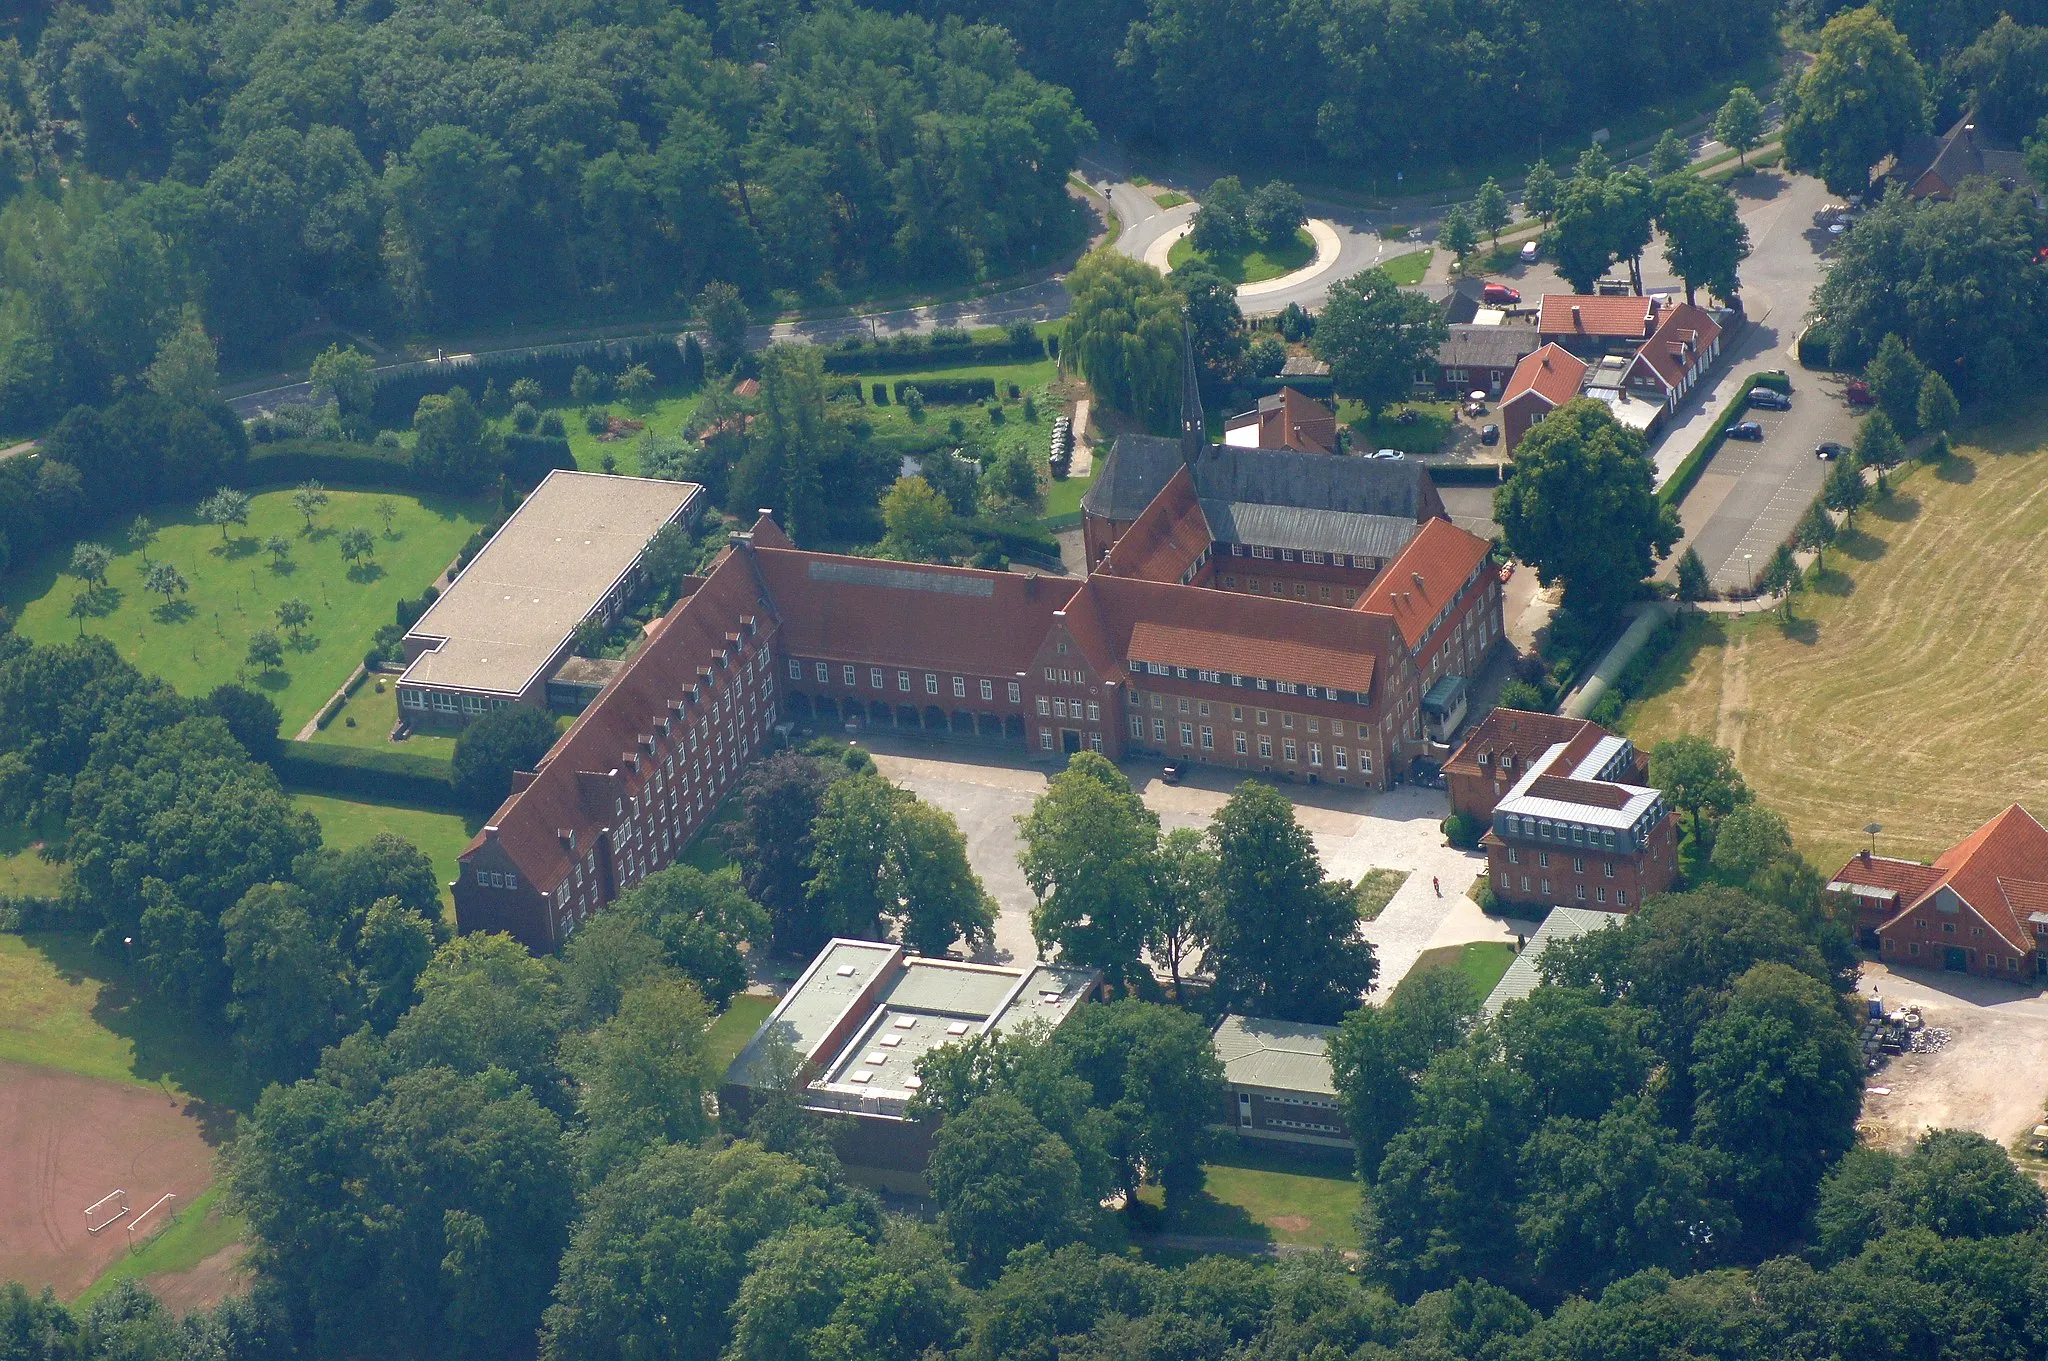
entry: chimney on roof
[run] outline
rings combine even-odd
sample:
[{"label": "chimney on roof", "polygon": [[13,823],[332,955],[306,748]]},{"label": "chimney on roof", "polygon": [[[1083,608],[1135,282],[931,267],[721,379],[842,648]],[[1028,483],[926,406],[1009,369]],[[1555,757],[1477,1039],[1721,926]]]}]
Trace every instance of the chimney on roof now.
[{"label": "chimney on roof", "polygon": [[576,832],[574,828],[557,828],[555,833],[563,849],[573,853],[576,845]]},{"label": "chimney on roof", "polygon": [[1867,848],[1860,851],[1859,854],[1862,860],[1867,863],[1872,859],[1872,852]]},{"label": "chimney on roof", "polygon": [[1418,589],[1426,587],[1423,575],[1418,572],[1411,572],[1411,576]]},{"label": "chimney on roof", "polygon": [[1579,322],[1581,315],[1581,306],[1575,303],[1571,307],[1571,312],[1575,323]]},{"label": "chimney on roof", "polygon": [[531,785],[536,777],[533,771],[516,770],[512,772],[511,783],[511,792],[515,795],[521,793]]},{"label": "chimney on roof", "polygon": [[1033,572],[1024,574],[1024,594],[1027,599],[1035,599],[1037,592],[1038,573]]},{"label": "chimney on roof", "polygon": [[1965,146],[1974,149],[1974,137],[1975,127],[1974,123],[1966,123],[1963,128],[1963,137]]}]

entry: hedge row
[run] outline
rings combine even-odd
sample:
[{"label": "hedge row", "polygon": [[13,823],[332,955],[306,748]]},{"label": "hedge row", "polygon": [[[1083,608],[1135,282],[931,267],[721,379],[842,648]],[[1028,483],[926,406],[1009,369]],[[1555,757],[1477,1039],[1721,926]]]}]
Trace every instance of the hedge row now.
[{"label": "hedge row", "polygon": [[668,334],[540,347],[396,366],[373,373],[372,417],[381,425],[409,424],[420,398],[462,386],[479,398],[487,381],[495,382],[501,392],[523,377],[535,379],[547,394],[564,395],[578,366],[613,375],[635,364],[644,364],[660,384],[669,385],[694,381],[702,376],[693,372],[682,335]]},{"label": "hedge row", "polygon": [[[313,478],[329,485],[382,487],[411,490],[441,490],[420,484],[407,451],[369,444],[335,440],[291,440],[256,446],[235,477],[244,488],[297,484]],[[505,472],[517,489],[532,489],[553,469],[573,470],[576,465],[567,439],[514,433],[505,435]]]},{"label": "hedge row", "polygon": [[827,373],[862,374],[981,364],[1028,362],[1047,357],[1047,347],[1033,334],[1029,337],[1006,337],[1002,340],[932,343],[929,337],[902,337],[880,345],[842,345],[826,352],[823,363]]},{"label": "hedge row", "polygon": [[1660,501],[1670,505],[1677,505],[1694,485],[1724,441],[1729,428],[1743,419],[1747,411],[1747,396],[1753,388],[1761,386],[1783,391],[1790,391],[1790,379],[1776,374],[1753,374],[1748,377],[1737,396],[1657,493]]},{"label": "hedge row", "polygon": [[1008,555],[1028,554],[1056,561],[1061,560],[1058,542],[1038,526],[1020,527],[993,519],[979,516],[960,520],[959,527],[975,539],[993,541]]},{"label": "hedge row", "polygon": [[387,752],[311,742],[289,741],[273,763],[281,782],[294,788],[359,797],[377,801],[412,804],[445,811],[463,811],[452,784],[450,761],[411,753]]},{"label": "hedge row", "polygon": [[993,400],[996,394],[996,383],[990,378],[930,380],[913,383],[899,379],[894,386],[894,398],[899,405],[903,404],[905,392],[915,387],[924,402],[935,405],[948,404],[968,404]]},{"label": "hedge row", "polygon": [[33,895],[0,895],[0,932],[14,933],[65,928],[76,924],[75,919],[57,900]]}]

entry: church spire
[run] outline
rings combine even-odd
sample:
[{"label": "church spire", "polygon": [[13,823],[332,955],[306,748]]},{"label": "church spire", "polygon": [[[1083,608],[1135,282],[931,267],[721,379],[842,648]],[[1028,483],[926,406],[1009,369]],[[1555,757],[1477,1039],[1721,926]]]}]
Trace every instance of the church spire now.
[{"label": "church spire", "polygon": [[1190,331],[1184,312],[1182,320],[1182,341],[1183,357],[1180,408],[1180,433],[1184,462],[1192,466],[1200,457],[1207,443],[1204,416],[1198,381],[1198,375]]}]

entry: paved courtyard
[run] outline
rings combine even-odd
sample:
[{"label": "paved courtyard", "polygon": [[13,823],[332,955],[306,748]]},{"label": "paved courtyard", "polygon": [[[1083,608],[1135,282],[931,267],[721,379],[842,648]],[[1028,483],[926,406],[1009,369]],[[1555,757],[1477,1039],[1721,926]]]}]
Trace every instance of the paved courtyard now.
[{"label": "paved courtyard", "polygon": [[[1443,791],[1404,787],[1382,794],[1324,785],[1311,787],[1283,785],[1331,876],[1355,880],[1374,868],[1408,870],[1410,876],[1377,920],[1360,928],[1377,950],[1381,972],[1372,1000],[1383,1000],[1426,949],[1476,940],[1514,941],[1517,925],[1482,913],[1465,895],[1483,868],[1483,857],[1447,846],[1438,826],[1449,810]],[[884,774],[955,817],[966,839],[971,863],[1000,908],[992,958],[1003,961],[1036,955],[1029,917],[1035,900],[1016,862],[1020,846],[1016,821],[1046,787],[1048,769],[999,754],[883,737],[864,742]],[[1204,827],[1243,777],[1229,771],[1196,768],[1179,787],[1161,781],[1159,764],[1137,761],[1124,766],[1148,807],[1159,813],[1164,828]]]},{"label": "paved courtyard", "polygon": [[1950,1042],[1938,1052],[1897,1056],[1871,1077],[1859,1129],[1868,1141],[1902,1151],[1916,1136],[1932,1128],[1966,1128],[2017,1150],[2033,1126],[2043,1120],[2043,1102],[2048,1096],[2048,999],[2037,984],[2017,985],[1965,975],[1921,970],[1895,971],[1875,960],[1863,964],[1858,991],[1862,997],[1879,996],[1886,1008],[1917,1007],[1926,1025],[1948,1030]]}]

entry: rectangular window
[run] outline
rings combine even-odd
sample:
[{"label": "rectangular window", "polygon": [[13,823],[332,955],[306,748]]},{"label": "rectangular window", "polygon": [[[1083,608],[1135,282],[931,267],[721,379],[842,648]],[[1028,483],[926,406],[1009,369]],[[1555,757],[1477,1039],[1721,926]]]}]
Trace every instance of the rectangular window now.
[{"label": "rectangular window", "polygon": [[1282,715],[1282,726],[1287,729],[1292,730],[1295,726],[1295,716],[1289,712]]},{"label": "rectangular window", "polygon": [[1322,746],[1318,743],[1309,743],[1309,763],[1313,766],[1322,766]]},{"label": "rectangular window", "polygon": [[924,678],[926,694],[935,696],[939,693],[939,686],[937,674],[926,673]]},{"label": "rectangular window", "polygon": [[1189,699],[1185,697],[1181,697],[1178,701],[1178,711],[1182,714],[1187,714],[1191,712],[1191,704]]},{"label": "rectangular window", "polygon": [[1268,711],[1261,709],[1256,711],[1256,721],[1258,725],[1264,726],[1268,724],[1269,718]]},{"label": "rectangular window", "polygon": [[1626,891],[1617,889],[1616,894],[1616,899],[1617,905],[1626,906],[1628,902]]},{"label": "rectangular window", "polygon": [[1247,754],[1247,738],[1245,733],[1238,732],[1233,735],[1233,743],[1236,754],[1241,755]]},{"label": "rectangular window", "polygon": [[994,695],[993,681],[984,679],[979,682],[980,697],[984,702],[993,701]]},{"label": "rectangular window", "polygon": [[1155,717],[1152,721],[1152,736],[1155,741],[1162,742],[1166,741],[1166,726],[1163,719]]},{"label": "rectangular window", "polygon": [[1548,868],[1550,863],[1550,859],[1547,851],[1543,851],[1539,853],[1539,865],[1543,868]]},{"label": "rectangular window", "polygon": [[1607,890],[1604,886],[1596,889],[1596,901],[1601,904],[1607,903]]},{"label": "rectangular window", "polygon": [[1054,744],[1053,739],[1053,735],[1050,730],[1042,729],[1040,731],[1041,746],[1043,750],[1049,751],[1053,750]]},{"label": "rectangular window", "polygon": [[1057,697],[1052,700],[1053,715],[1063,719],[1068,716],[1066,700]]},{"label": "rectangular window", "polygon": [[1144,720],[1140,716],[1132,715],[1130,721],[1131,737],[1135,740],[1143,740],[1144,734]]},{"label": "rectangular window", "polygon": [[1371,774],[1373,770],[1371,754],[1368,750],[1360,749],[1358,753],[1359,768],[1363,774]]},{"label": "rectangular window", "polygon": [[1576,900],[1580,902],[1586,901],[1587,895],[1585,887],[1583,885],[1576,887]]},{"label": "rectangular window", "polygon": [[799,680],[803,679],[803,667],[799,660],[793,658],[788,661],[789,675],[790,679]]},{"label": "rectangular window", "polygon": [[843,665],[842,670],[842,683],[848,687],[857,687],[858,679],[857,669],[851,665]]},{"label": "rectangular window", "polygon": [[1259,740],[1259,754],[1262,759],[1270,759],[1272,755],[1272,741],[1269,735],[1260,735]]},{"label": "rectangular window", "polygon": [[1573,862],[1574,874],[1584,874],[1584,862],[1582,857],[1574,857]]},{"label": "rectangular window", "polygon": [[1604,874],[1606,878],[1613,878],[1615,874],[1614,865],[1610,862],[1603,865]]},{"label": "rectangular window", "polygon": [[1514,864],[1519,864],[1519,853],[1517,848],[1510,847],[1507,852],[1509,863]]},{"label": "rectangular window", "polygon": [[490,876],[488,871],[480,867],[476,870],[476,878],[479,886],[489,887],[490,882]]},{"label": "rectangular window", "polygon": [[1183,723],[1179,725],[1180,741],[1183,746],[1192,747],[1195,741],[1194,728],[1191,724]]},{"label": "rectangular window", "polygon": [[899,670],[897,674],[897,687],[899,692],[908,693],[911,689],[911,676],[907,670]]},{"label": "rectangular window", "polygon": [[884,672],[879,668],[870,668],[869,679],[872,687],[879,690],[885,688],[886,683]]},{"label": "rectangular window", "polygon": [[1009,682],[1007,688],[1008,702],[1012,704],[1021,703],[1021,691],[1020,684],[1016,682]]},{"label": "rectangular window", "polygon": [[1285,759],[1290,762],[1297,761],[1297,748],[1294,739],[1286,739],[1283,744]]},{"label": "rectangular window", "polygon": [[1100,753],[1103,749],[1103,742],[1102,735],[1098,732],[1089,734],[1090,749]]},{"label": "rectangular window", "polygon": [[815,665],[815,674],[817,682],[821,684],[830,684],[830,667],[828,663],[818,661]]},{"label": "rectangular window", "polygon": [[1048,716],[1050,713],[1050,702],[1046,696],[1041,695],[1036,697],[1037,709],[1040,716]]},{"label": "rectangular window", "polygon": [[1214,738],[1213,727],[1203,726],[1200,731],[1201,746],[1205,751],[1214,749]]},{"label": "rectangular window", "polygon": [[1087,721],[1094,723],[1100,721],[1100,707],[1098,702],[1090,701],[1086,705],[1086,713]]},{"label": "rectangular window", "polygon": [[1347,770],[1347,749],[1340,747],[1333,747],[1332,752],[1335,768],[1339,770]]},{"label": "rectangular window", "polygon": [[956,676],[952,680],[952,692],[955,698],[965,698],[967,694],[965,678]]}]

